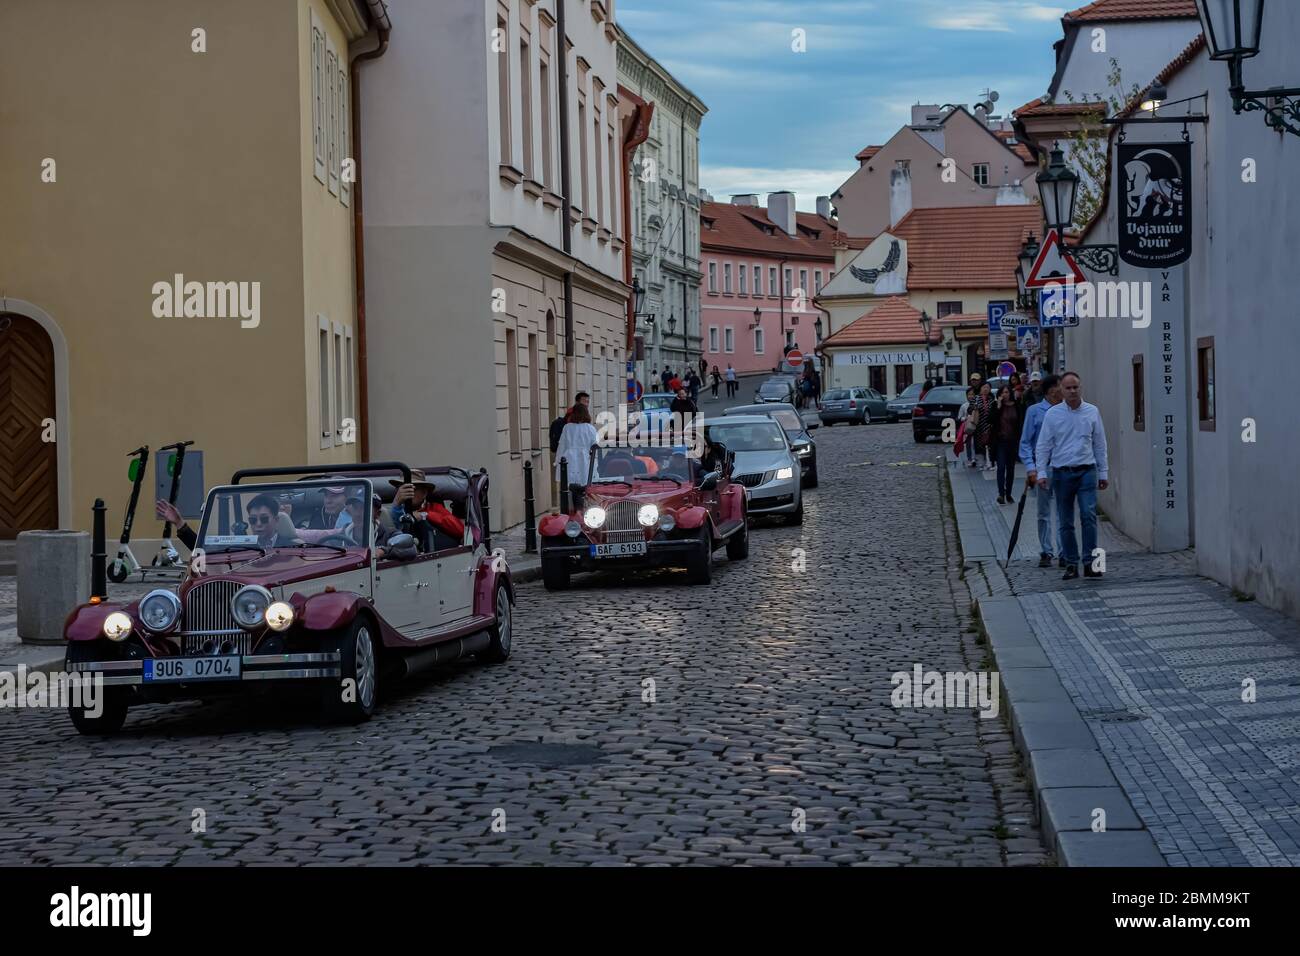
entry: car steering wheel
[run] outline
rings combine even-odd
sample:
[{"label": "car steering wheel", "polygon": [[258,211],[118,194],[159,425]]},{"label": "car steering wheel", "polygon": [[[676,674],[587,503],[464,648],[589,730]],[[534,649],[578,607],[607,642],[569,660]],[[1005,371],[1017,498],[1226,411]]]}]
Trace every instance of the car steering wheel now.
[{"label": "car steering wheel", "polygon": [[343,533],[333,533],[322,538],[315,542],[310,543],[323,545],[328,543],[334,539],[340,539],[345,546],[357,547],[356,542],[349,536]]}]

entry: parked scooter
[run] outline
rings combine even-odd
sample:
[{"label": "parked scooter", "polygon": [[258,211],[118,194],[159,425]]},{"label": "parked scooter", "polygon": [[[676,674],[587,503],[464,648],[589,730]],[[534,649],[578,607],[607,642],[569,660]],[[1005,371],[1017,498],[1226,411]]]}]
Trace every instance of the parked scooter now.
[{"label": "parked scooter", "polygon": [[133,459],[129,465],[128,476],[132,482],[132,489],[124,520],[117,557],[107,569],[108,578],[115,583],[123,583],[129,575],[139,570],[140,566],[130,549],[129,542],[141,485],[146,471],[150,452],[149,446],[145,445],[128,454]]},{"label": "parked scooter", "polygon": [[[173,507],[178,497],[186,447],[193,445],[194,441],[183,441],[159,448],[159,453],[155,460],[156,464],[162,461],[162,452],[171,451],[176,452],[170,462],[171,480],[168,501]],[[170,521],[164,523],[163,540],[158,553],[153,559],[152,565],[157,568],[179,569],[185,566],[171,540],[172,529]]]}]

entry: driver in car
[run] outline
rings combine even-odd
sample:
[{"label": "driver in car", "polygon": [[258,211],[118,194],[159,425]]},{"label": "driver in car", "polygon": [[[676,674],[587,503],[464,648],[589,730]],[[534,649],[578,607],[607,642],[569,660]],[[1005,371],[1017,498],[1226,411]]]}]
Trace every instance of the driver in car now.
[{"label": "driver in car", "polygon": [[266,549],[291,546],[298,540],[290,536],[280,534],[278,528],[278,520],[280,513],[279,503],[268,494],[260,494],[252,499],[247,508],[247,517],[250,531],[257,535],[259,546]]}]

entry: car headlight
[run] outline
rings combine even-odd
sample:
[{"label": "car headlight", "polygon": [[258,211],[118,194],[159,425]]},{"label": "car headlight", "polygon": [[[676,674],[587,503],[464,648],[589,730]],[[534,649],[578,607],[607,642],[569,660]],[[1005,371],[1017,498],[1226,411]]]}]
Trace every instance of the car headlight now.
[{"label": "car headlight", "polygon": [[133,628],[133,622],[129,615],[121,611],[115,611],[105,617],[102,627],[103,634],[111,640],[120,642],[129,636]]},{"label": "car headlight", "polygon": [[606,510],[598,506],[592,506],[585,511],[584,516],[584,521],[589,528],[596,529],[600,528],[605,523],[606,517]]},{"label": "car headlight", "polygon": [[565,534],[571,538],[576,538],[582,533],[581,525],[575,520],[569,520],[565,527]]},{"label": "car headlight", "polygon": [[268,606],[264,614],[264,620],[270,629],[277,632],[283,632],[291,626],[295,617],[293,609],[287,602],[277,601]]},{"label": "car headlight", "polygon": [[169,590],[158,589],[149,593],[140,603],[138,612],[143,625],[148,630],[154,633],[163,633],[170,630],[176,624],[181,612],[181,604],[177,596]]},{"label": "car headlight", "polygon": [[264,588],[256,585],[249,585],[237,592],[231,601],[231,612],[237,624],[245,630],[253,630],[264,624],[264,616],[272,601],[271,593]]},{"label": "car headlight", "polygon": [[662,530],[666,532],[672,531],[676,527],[675,515],[665,512],[659,517],[659,525]]},{"label": "car headlight", "polygon": [[778,480],[788,480],[793,478],[794,473],[792,468],[786,467],[778,470],[776,476]]},{"label": "car headlight", "polygon": [[644,527],[652,527],[659,519],[659,510],[654,504],[647,504],[641,506],[638,512],[638,523]]}]

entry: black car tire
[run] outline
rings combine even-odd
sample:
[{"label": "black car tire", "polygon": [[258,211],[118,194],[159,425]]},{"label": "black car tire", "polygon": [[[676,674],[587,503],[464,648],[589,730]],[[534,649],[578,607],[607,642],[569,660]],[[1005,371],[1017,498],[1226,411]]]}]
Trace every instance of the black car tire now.
[{"label": "black car tire", "polygon": [[545,589],[549,591],[556,591],[568,589],[570,582],[570,570],[563,558],[549,557],[544,554],[541,559],[543,581]]},{"label": "black car tire", "polygon": [[713,542],[707,522],[701,529],[698,537],[697,550],[687,559],[687,570],[691,584],[707,584],[711,583]]},{"label": "black car tire", "polygon": [[[104,687],[102,693],[102,711],[98,717],[92,718],[80,707],[68,706],[69,718],[79,733],[86,736],[107,736],[117,733],[124,725],[128,708],[128,691],[122,688]],[[72,642],[67,647],[65,669],[71,671],[72,664],[103,659],[90,646],[82,642]]]},{"label": "black car tire", "polygon": [[914,429],[913,434],[915,443],[922,444],[926,443],[929,436],[925,433]]},{"label": "black car tire", "polygon": [[513,630],[513,611],[508,590],[504,582],[498,582],[494,596],[494,609],[496,617],[496,624],[488,629],[489,647],[478,656],[486,662],[494,664],[503,663],[509,658],[512,646]]},{"label": "black car tire", "polygon": [[807,478],[803,479],[802,484],[804,488],[818,488],[818,472],[815,460]]},{"label": "black car tire", "polygon": [[[324,713],[328,721],[350,724],[357,724],[369,720],[377,708],[379,689],[378,629],[367,615],[358,614],[351,623],[326,637],[321,643],[323,650],[339,652],[339,677],[326,679],[322,687],[321,702]],[[345,699],[345,692],[349,690],[351,699]],[[369,679],[369,694],[366,683],[367,675]]]},{"label": "black car tire", "polygon": [[802,525],[804,518],[804,510],[801,496],[800,498],[797,510],[788,516],[788,523],[792,525]]},{"label": "black car tire", "polygon": [[747,558],[749,551],[748,520],[746,519],[742,525],[741,529],[729,538],[726,545],[726,552],[729,560],[743,560]]}]

